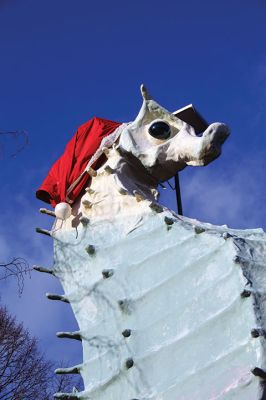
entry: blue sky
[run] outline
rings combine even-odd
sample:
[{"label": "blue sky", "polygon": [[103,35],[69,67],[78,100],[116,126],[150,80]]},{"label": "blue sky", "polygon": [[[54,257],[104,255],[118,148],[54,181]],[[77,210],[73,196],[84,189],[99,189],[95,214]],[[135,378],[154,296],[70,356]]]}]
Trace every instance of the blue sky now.
[{"label": "blue sky", "polygon": [[[125,122],[134,119],[141,104],[139,86],[143,81],[159,104],[173,111],[192,102],[209,122],[224,121],[231,127],[231,136],[225,144],[220,158],[205,168],[188,168],[180,174],[184,212],[187,216],[216,224],[225,224],[235,228],[266,227],[265,187],[266,101],[266,4],[263,0],[185,1],[170,0],[160,1],[77,1],[1,0],[0,5],[0,44],[1,52],[0,97],[0,131],[23,129],[29,133],[29,145],[15,159],[8,157],[11,139],[0,138],[1,145],[5,147],[1,153],[1,197],[0,253],[2,262],[15,255],[25,257],[31,264],[52,265],[52,246],[50,238],[40,237],[34,232],[36,226],[49,227],[49,217],[39,215],[38,210],[43,204],[35,199],[35,192],[51,165],[62,152],[66,143],[79,125],[94,116]],[[55,330],[72,330],[74,321],[68,306],[49,302],[44,297],[45,291],[62,292],[55,279],[35,273],[26,283],[22,298],[18,297],[14,281],[1,284],[1,298],[32,333],[40,338],[40,344],[50,358],[68,360],[72,363],[81,361],[78,346],[55,338]],[[162,201],[172,208],[176,207],[174,194],[170,189],[162,193]]]}]

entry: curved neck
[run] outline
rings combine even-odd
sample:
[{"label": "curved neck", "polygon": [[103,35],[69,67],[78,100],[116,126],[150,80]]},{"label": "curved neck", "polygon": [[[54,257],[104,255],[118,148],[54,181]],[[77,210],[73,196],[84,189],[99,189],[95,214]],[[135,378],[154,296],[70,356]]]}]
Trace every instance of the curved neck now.
[{"label": "curved neck", "polygon": [[86,189],[85,193],[73,206],[73,214],[62,226],[62,230],[68,230],[78,226],[82,220],[87,219],[92,223],[99,221],[112,221],[128,216],[133,216],[137,218],[148,212],[151,212],[150,206],[151,202],[157,202],[159,195],[157,188],[158,183],[147,171],[140,162],[126,154],[121,154],[116,148],[108,149],[107,161],[97,172],[96,176],[92,177],[90,185]]},{"label": "curved neck", "polygon": [[156,188],[157,184],[156,180],[150,176],[144,167],[137,161],[119,153],[116,149],[112,148],[108,153],[108,158],[106,162],[97,172],[97,176],[93,177],[90,185],[86,193],[81,200],[80,211],[88,215],[89,218],[98,217],[112,219],[119,214],[137,212],[136,208],[140,202],[145,201],[151,202],[157,200],[159,194]]}]

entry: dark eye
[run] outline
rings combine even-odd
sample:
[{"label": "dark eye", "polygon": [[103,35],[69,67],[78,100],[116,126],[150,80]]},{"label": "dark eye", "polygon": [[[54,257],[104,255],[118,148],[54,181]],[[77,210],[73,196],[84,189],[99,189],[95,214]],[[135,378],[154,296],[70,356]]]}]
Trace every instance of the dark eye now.
[{"label": "dark eye", "polygon": [[169,138],[171,134],[171,130],[169,125],[165,122],[161,121],[157,121],[150,125],[149,130],[148,130],[150,135],[155,138],[158,139],[167,139]]}]

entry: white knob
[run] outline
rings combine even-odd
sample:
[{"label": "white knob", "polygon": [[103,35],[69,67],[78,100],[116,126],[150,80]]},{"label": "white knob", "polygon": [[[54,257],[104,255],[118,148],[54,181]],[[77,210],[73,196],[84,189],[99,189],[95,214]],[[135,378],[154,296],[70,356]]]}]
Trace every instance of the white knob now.
[{"label": "white knob", "polygon": [[58,219],[65,220],[71,216],[72,212],[72,210],[69,204],[65,202],[60,202],[62,203],[57,204],[55,208],[55,215]]}]

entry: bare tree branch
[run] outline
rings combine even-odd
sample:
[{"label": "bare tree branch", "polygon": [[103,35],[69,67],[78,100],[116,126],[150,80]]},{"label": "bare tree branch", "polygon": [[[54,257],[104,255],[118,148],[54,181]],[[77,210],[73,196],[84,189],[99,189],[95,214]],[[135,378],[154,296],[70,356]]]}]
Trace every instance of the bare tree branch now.
[{"label": "bare tree branch", "polygon": [[12,146],[12,150],[14,148],[9,156],[13,158],[14,158],[28,145],[29,141],[29,136],[27,132],[23,130],[18,130],[14,131],[0,131],[0,139],[2,139],[0,142],[0,156],[2,152],[2,157],[3,157],[5,145],[4,144],[4,140],[5,138],[9,138],[13,140]]},{"label": "bare tree branch", "polygon": [[0,262],[0,281],[6,279],[10,277],[16,277],[18,286],[19,294],[23,293],[22,292],[24,287],[24,279],[26,274],[30,275],[30,273],[32,269],[24,258],[18,257],[14,257],[10,262],[6,263],[4,263]]},{"label": "bare tree branch", "polygon": [[0,307],[0,400],[51,400],[55,392],[71,392],[74,385],[81,387],[79,380],[66,376],[56,377],[53,371],[55,367],[54,363],[45,359],[44,355],[38,350],[37,342],[35,338],[31,338],[27,330],[23,328],[22,324],[18,324],[14,318],[10,316],[5,307]]}]

